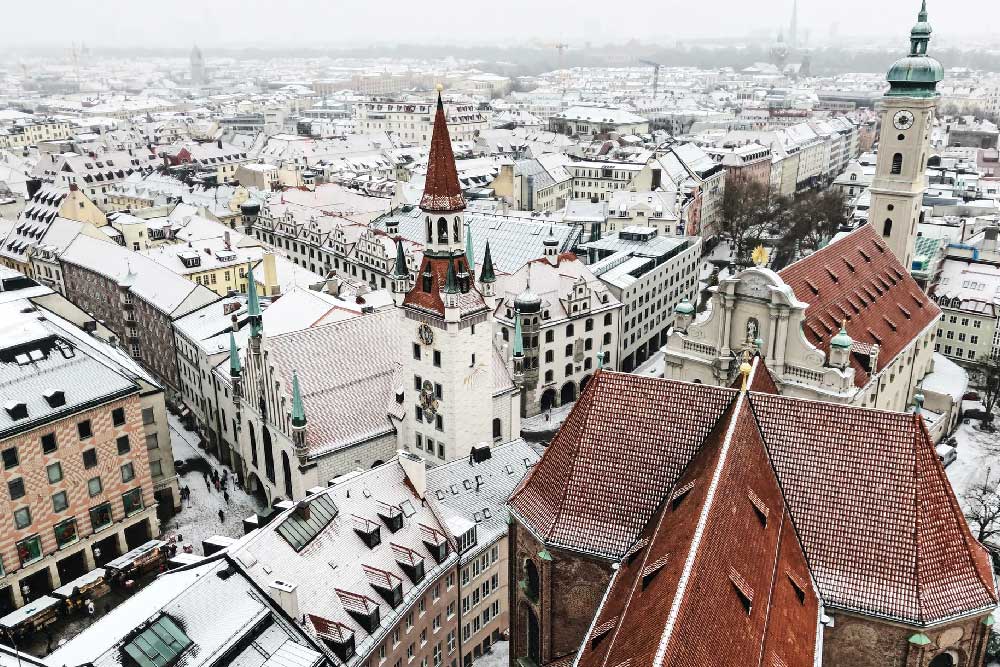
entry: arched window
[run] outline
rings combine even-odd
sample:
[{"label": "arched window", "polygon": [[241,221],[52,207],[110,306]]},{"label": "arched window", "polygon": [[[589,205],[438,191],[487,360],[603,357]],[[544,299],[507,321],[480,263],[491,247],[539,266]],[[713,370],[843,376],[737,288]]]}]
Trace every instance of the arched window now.
[{"label": "arched window", "polygon": [[539,600],[540,586],[540,579],[537,567],[531,559],[526,559],[524,567],[525,571],[525,591],[528,597],[534,601]]},{"label": "arched window", "polygon": [[892,230],[892,220],[887,218],[883,224],[883,229],[882,233],[883,237],[890,237]]},{"label": "arched window", "polygon": [[252,421],[248,421],[251,453],[252,464],[254,467],[258,467],[258,457],[255,433]]},{"label": "arched window", "polygon": [[292,484],[290,460],[287,452],[283,451],[281,454],[282,460],[283,478],[285,494],[288,500],[292,500],[293,498]]},{"label": "arched window", "polygon": [[494,418],[492,422],[493,438],[496,440],[502,438],[502,421],[498,418]]},{"label": "arched window", "polygon": [[448,244],[448,226],[447,221],[444,217],[440,217],[437,223],[437,242]]},{"label": "arched window", "polygon": [[903,157],[901,153],[895,153],[892,160],[891,174],[901,174],[902,167],[903,161]]},{"label": "arched window", "polygon": [[856,173],[852,173],[850,176],[850,180],[853,181],[857,181],[857,175]]},{"label": "arched window", "polygon": [[433,227],[431,219],[428,215],[426,218],[426,243],[433,243],[433,231],[432,227]]},{"label": "arched window", "polygon": [[265,473],[268,479],[274,484],[276,480],[272,442],[268,427],[264,426],[263,429],[263,440],[265,467]]}]

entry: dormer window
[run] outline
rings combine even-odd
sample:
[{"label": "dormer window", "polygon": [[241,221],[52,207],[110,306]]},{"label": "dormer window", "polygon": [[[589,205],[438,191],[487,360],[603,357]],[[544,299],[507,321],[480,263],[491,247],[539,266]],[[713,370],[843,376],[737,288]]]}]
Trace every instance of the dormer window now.
[{"label": "dormer window", "polygon": [[3,405],[10,419],[15,421],[27,418],[28,412],[26,403],[19,401],[10,401]]},{"label": "dormer window", "polygon": [[369,549],[371,549],[380,544],[380,527],[378,523],[357,515],[352,515],[353,527],[355,531],[364,542]]},{"label": "dormer window", "polygon": [[66,403],[65,394],[62,390],[48,389],[43,395],[48,405],[54,408],[64,406]]},{"label": "dormer window", "polygon": [[372,587],[391,607],[396,608],[402,603],[402,583],[400,578],[396,575],[388,571],[378,568],[362,564],[362,568],[367,578],[368,582]]},{"label": "dormer window", "polygon": [[393,552],[395,560],[408,576],[413,584],[418,584],[423,580],[425,575],[424,558],[418,553],[408,547],[394,543],[389,543]]},{"label": "dormer window", "polygon": [[403,527],[403,515],[402,511],[398,506],[390,505],[380,501],[379,504],[378,514],[392,534],[398,531]]}]

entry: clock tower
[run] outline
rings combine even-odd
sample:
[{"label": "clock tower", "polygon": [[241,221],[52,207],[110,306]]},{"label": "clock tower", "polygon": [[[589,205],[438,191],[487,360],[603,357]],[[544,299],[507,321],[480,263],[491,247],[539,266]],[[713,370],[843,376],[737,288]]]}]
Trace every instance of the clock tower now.
[{"label": "clock tower", "polygon": [[925,185],[925,172],[930,144],[929,140],[938,96],[935,85],[943,79],[943,68],[939,62],[926,54],[932,30],[927,20],[926,0],[924,0],[916,23],[911,32],[910,54],[893,64],[886,76],[890,86],[879,105],[881,130],[879,140],[876,173],[872,183],[869,221],[904,266],[910,269]]},{"label": "clock tower", "polygon": [[399,446],[429,462],[440,463],[468,456],[472,447],[493,442],[493,393],[494,389],[492,311],[478,286],[470,264],[464,216],[465,202],[459,183],[439,87],[437,104],[424,190],[420,203],[424,229],[424,255],[413,284],[402,299],[403,322],[400,329],[404,338],[404,405],[406,413],[399,430]]}]

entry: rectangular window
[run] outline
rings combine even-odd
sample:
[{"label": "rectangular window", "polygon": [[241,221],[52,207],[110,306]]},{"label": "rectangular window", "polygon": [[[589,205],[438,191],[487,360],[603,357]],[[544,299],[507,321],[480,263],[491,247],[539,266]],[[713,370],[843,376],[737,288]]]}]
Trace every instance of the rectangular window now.
[{"label": "rectangular window", "polygon": [[435,429],[442,432],[444,428],[443,423],[443,417],[439,414],[435,416]]},{"label": "rectangular window", "polygon": [[17,529],[22,529],[28,527],[31,523],[31,515],[29,507],[22,507],[14,511],[14,515],[15,525]]},{"label": "rectangular window", "polygon": [[10,469],[18,465],[19,461],[18,453],[16,447],[9,447],[11,448],[4,449],[0,455],[2,458],[4,469]]},{"label": "rectangular window", "polygon": [[116,441],[118,454],[121,455],[128,453],[130,450],[130,442],[127,434],[117,438]]},{"label": "rectangular window", "polygon": [[155,423],[155,416],[153,408],[142,408],[142,420],[144,425]]},{"label": "rectangular window", "polygon": [[412,348],[413,346],[413,357],[416,361],[421,359],[421,346],[417,343],[413,343]]},{"label": "rectangular window", "polygon": [[49,482],[53,484],[57,483],[62,480],[63,476],[60,462],[54,462],[46,467],[47,475]]},{"label": "rectangular window", "polygon": [[92,436],[92,429],[90,420],[85,420],[78,423],[77,427],[80,440],[88,438]]},{"label": "rectangular window", "polygon": [[75,518],[69,518],[55,525],[53,529],[58,547],[63,548],[76,542],[78,538],[77,526]]},{"label": "rectangular window", "polygon": [[141,490],[142,489],[137,487],[122,495],[122,501],[124,510],[127,515],[131,515],[143,509]]},{"label": "rectangular window", "polygon": [[438,350],[433,350],[433,365],[436,367],[441,367],[441,352]]},{"label": "rectangular window", "polygon": [[119,407],[112,411],[112,420],[114,426],[120,426],[124,425],[126,421],[124,408]]},{"label": "rectangular window", "polygon": [[127,482],[131,481],[135,476],[133,463],[129,462],[121,466],[121,477],[123,482]]},{"label": "rectangular window", "polygon": [[38,560],[42,558],[41,539],[37,534],[16,543],[17,550],[22,567]]},{"label": "rectangular window", "polygon": [[83,462],[86,469],[94,468],[98,463],[97,451],[94,447],[83,452],[82,457]]},{"label": "rectangular window", "polygon": [[25,490],[24,481],[22,478],[19,478],[8,481],[8,489],[11,500],[17,500],[25,495]]},{"label": "rectangular window", "polygon": [[52,504],[54,512],[62,512],[68,508],[68,499],[65,491],[60,491],[52,496]]},{"label": "rectangular window", "polygon": [[57,444],[55,432],[41,435],[41,443],[43,454],[49,454],[57,450]]},{"label": "rectangular window", "polygon": [[150,471],[152,477],[161,477],[163,474],[161,461],[150,461],[149,467]]},{"label": "rectangular window", "polygon": [[97,476],[88,480],[88,492],[91,498],[98,495],[103,491],[103,486],[102,482],[101,477]]},{"label": "rectangular window", "polygon": [[[154,450],[159,448],[158,438],[158,434],[154,432],[146,436],[146,442],[147,450]],[[234,434],[236,430],[234,421]]]}]

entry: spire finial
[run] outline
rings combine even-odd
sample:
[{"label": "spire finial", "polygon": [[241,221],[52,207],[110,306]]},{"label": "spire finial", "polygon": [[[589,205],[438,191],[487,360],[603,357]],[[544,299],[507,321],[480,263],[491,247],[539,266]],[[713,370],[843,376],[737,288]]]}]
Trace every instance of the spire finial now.
[{"label": "spire finial", "polygon": [[406,263],[405,255],[402,243],[401,237],[397,237],[396,242],[396,258],[394,268],[394,276],[399,277],[409,277],[409,272]]},{"label": "spire finial", "polygon": [[455,294],[459,292],[453,260],[449,258],[448,261],[448,267],[446,276],[445,293],[450,294]]},{"label": "spire finial", "polygon": [[466,221],[466,237],[465,241],[466,249],[466,256],[468,265],[469,273],[474,276],[475,271],[473,241],[471,230],[471,224]]},{"label": "spire finial", "polygon": [[480,282],[485,283],[491,283],[496,281],[496,277],[491,255],[489,240],[487,239],[484,253],[484,257],[482,269],[480,276]]},{"label": "spire finial", "polygon": [[242,369],[237,345],[235,339],[234,333],[231,330],[230,335],[230,374],[232,378],[240,375]]},{"label": "spire finial", "polygon": [[301,394],[300,386],[296,370],[293,370],[292,387],[292,425],[295,427],[302,427],[306,425],[306,419]]},{"label": "spire finial", "polygon": [[261,319],[262,315],[255,280],[253,274],[253,266],[251,261],[248,265],[247,278],[248,300],[248,315],[250,319],[251,335],[255,337],[261,335],[262,327]]}]

